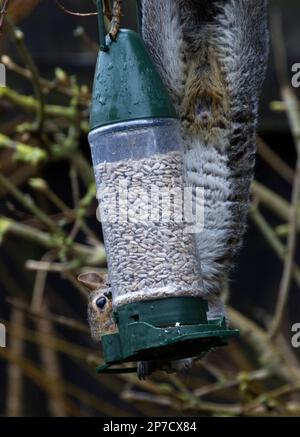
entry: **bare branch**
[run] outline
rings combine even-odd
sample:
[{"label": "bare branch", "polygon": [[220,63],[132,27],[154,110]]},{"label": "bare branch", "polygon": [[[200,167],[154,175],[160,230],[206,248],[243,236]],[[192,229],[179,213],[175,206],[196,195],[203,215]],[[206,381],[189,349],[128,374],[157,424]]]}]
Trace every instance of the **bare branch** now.
[{"label": "bare branch", "polygon": [[289,222],[289,230],[283,274],[281,279],[277,303],[274,317],[270,329],[270,334],[271,338],[275,338],[280,331],[286,308],[289,296],[293,272],[294,260],[296,254],[297,240],[297,234],[299,215],[300,187],[300,113],[298,105],[298,100],[295,94],[289,84],[286,63],[287,58],[285,48],[282,24],[282,19],[278,9],[273,15],[273,32],[274,50],[278,76],[281,86],[281,92],[283,100],[286,104],[287,114],[294,139],[297,155],[296,169],[295,174],[292,193],[291,208],[291,212]]},{"label": "bare branch", "polygon": [[61,4],[59,0],[55,0],[55,2],[60,9],[66,13],[70,15],[84,17],[93,16],[97,16],[98,14],[97,12],[93,12],[81,13],[73,11],[68,10],[65,6]]},{"label": "bare branch", "polygon": [[2,32],[4,20],[7,13],[8,8],[9,0],[4,0],[3,6],[2,7],[0,11],[0,33]]}]

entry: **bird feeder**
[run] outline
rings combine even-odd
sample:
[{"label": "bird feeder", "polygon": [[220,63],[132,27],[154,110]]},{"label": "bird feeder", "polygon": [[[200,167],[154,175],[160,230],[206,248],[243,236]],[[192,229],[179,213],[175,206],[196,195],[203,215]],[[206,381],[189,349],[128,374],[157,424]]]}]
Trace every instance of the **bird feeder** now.
[{"label": "bird feeder", "polygon": [[[227,337],[236,335],[237,331],[227,329],[224,317],[214,320],[207,320],[208,305],[205,299],[200,266],[197,259],[194,235],[186,232],[186,223],[176,217],[176,201],[166,220],[164,203],[160,204],[162,193],[177,193],[184,188],[184,175],[183,154],[179,120],[162,80],[140,36],[131,30],[120,30],[115,41],[108,37],[102,41],[95,74],[91,111],[91,130],[89,138],[97,189],[108,267],[108,276],[113,299],[113,316],[119,332],[102,336],[105,364],[98,370],[106,373],[111,365],[148,360],[174,360],[201,355],[213,347],[224,345]],[[102,6],[99,10],[100,33],[104,32]]]}]

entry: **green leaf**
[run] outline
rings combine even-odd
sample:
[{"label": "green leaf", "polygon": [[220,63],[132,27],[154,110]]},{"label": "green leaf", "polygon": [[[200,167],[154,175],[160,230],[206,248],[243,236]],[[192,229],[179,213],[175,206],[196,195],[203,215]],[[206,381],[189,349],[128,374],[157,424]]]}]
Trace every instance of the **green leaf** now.
[{"label": "green leaf", "polygon": [[25,144],[17,144],[16,148],[16,152],[14,154],[14,159],[18,160],[19,161],[36,165],[47,158],[47,155],[45,151],[39,148],[30,146]]}]

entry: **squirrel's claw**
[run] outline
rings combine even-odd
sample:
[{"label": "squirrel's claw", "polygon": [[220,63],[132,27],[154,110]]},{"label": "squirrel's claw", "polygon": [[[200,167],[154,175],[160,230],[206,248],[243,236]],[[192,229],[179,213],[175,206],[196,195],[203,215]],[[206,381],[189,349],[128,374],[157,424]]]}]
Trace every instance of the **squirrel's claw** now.
[{"label": "squirrel's claw", "polygon": [[137,373],[139,380],[145,380],[147,376],[148,377],[156,370],[156,366],[155,362],[147,361],[142,361],[137,363]]}]

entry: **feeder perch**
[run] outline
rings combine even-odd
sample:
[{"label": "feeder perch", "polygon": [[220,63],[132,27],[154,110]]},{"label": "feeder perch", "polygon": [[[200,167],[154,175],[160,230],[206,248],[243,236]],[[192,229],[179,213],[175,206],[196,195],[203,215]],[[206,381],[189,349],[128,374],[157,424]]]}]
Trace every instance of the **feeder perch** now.
[{"label": "feeder perch", "polygon": [[[121,30],[114,42],[107,36],[104,44],[102,40],[95,74],[91,112],[91,129],[89,139],[97,188],[104,239],[107,254],[108,274],[113,300],[113,316],[118,329],[117,333],[105,335],[101,338],[106,365],[99,367],[98,372],[116,371],[109,368],[120,363],[153,360],[174,360],[203,355],[212,348],[225,345],[228,337],[237,335],[239,331],[227,329],[224,317],[214,320],[207,320],[208,306],[203,288],[200,265],[197,259],[194,235],[186,232],[184,221],[177,220],[173,211],[167,221],[163,217],[163,208],[158,208],[158,216],[149,216],[149,200],[155,189],[175,192],[184,188],[184,166],[180,125],[170,98],[158,72],[140,36],[131,30]],[[127,196],[127,217],[120,217],[120,206],[125,191]],[[103,34],[103,11],[99,8],[100,30]],[[113,202],[118,202],[119,208],[109,212]],[[138,214],[132,214],[133,210],[138,210]]]}]

